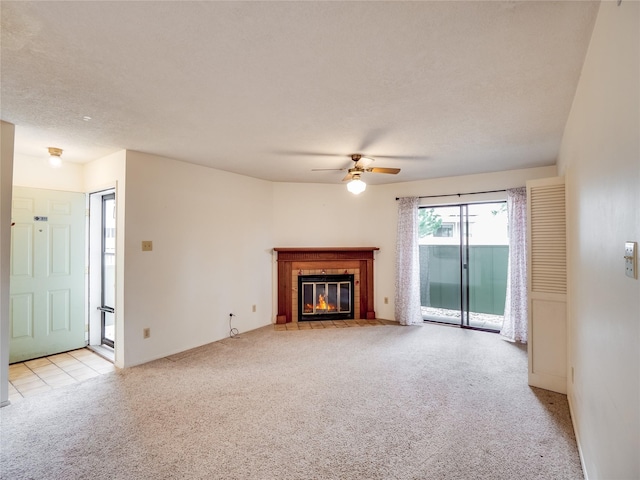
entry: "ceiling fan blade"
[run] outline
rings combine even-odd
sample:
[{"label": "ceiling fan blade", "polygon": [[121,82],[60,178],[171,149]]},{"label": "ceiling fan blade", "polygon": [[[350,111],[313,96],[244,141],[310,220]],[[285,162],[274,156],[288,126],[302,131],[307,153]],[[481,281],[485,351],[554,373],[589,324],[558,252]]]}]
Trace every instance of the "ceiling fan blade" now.
[{"label": "ceiling fan blade", "polygon": [[358,151],[366,151],[370,149],[380,142],[380,139],[389,134],[389,131],[386,129],[377,128],[368,131],[363,138],[361,143],[359,146]]},{"label": "ceiling fan blade", "polygon": [[336,153],[319,152],[315,151],[289,150],[275,150],[271,152],[278,155],[295,156],[305,156],[328,157],[344,157],[344,154]]},{"label": "ceiling fan blade", "polygon": [[364,169],[365,169],[374,162],[374,159],[370,157],[362,156],[361,157],[355,164],[355,168]]},{"label": "ceiling fan blade", "polygon": [[375,173],[396,174],[398,173],[402,170],[399,168],[387,168],[377,167],[373,167],[371,168],[367,168],[366,171],[369,172]]},{"label": "ceiling fan blade", "polygon": [[321,169],[311,169],[311,171],[344,171],[348,169],[346,168],[325,168]]},{"label": "ceiling fan blade", "polygon": [[352,174],[350,171],[342,180],[343,182],[349,180],[353,179],[352,178]]}]

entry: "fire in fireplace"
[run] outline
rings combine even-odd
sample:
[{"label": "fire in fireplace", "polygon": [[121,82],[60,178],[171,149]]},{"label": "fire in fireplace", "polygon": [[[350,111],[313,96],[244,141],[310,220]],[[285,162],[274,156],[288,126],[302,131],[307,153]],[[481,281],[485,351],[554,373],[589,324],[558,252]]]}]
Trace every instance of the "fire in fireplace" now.
[{"label": "fire in fireplace", "polygon": [[354,319],[354,275],[350,274],[342,275],[298,275],[298,317],[299,321],[338,319]]}]

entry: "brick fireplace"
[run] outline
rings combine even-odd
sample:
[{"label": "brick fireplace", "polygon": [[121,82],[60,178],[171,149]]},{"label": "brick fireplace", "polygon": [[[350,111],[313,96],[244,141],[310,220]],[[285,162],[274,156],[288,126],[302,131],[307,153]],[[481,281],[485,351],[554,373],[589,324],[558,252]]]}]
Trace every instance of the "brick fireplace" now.
[{"label": "brick fireplace", "polygon": [[299,321],[298,303],[299,299],[298,284],[298,277],[313,275],[319,276],[352,275],[354,284],[353,319],[375,319],[373,281],[373,268],[374,252],[380,249],[376,247],[317,247],[315,248],[273,248],[277,252],[278,274],[278,311],[275,323],[281,324]]}]

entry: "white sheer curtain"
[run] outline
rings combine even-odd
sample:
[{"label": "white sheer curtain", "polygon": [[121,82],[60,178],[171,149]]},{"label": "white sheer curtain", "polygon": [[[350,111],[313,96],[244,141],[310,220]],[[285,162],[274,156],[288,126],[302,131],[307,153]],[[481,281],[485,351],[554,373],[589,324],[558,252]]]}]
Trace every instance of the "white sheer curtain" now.
[{"label": "white sheer curtain", "polygon": [[415,197],[407,197],[398,199],[398,215],[396,257],[395,319],[402,325],[422,324],[422,319],[420,301],[420,279],[418,233],[418,209],[419,199]]},{"label": "white sheer curtain", "polygon": [[514,342],[527,343],[528,324],[527,311],[527,261],[526,226],[527,222],[526,215],[526,188],[507,189],[507,203],[509,234],[509,245],[508,276],[506,294],[504,320],[502,329],[500,333],[505,339]]}]

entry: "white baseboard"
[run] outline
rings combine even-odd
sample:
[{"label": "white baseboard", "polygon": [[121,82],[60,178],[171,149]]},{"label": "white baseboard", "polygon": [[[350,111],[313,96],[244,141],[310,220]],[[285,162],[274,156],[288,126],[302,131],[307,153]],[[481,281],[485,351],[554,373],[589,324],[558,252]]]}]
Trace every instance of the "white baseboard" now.
[{"label": "white baseboard", "polygon": [[579,430],[578,430],[574,414],[574,409],[572,403],[571,395],[567,395],[571,419],[578,450],[580,460],[585,480],[589,480],[588,472],[587,471],[580,439]]}]

